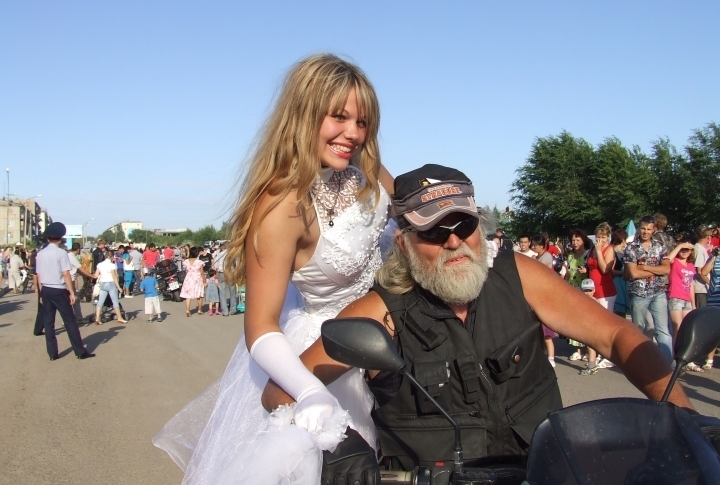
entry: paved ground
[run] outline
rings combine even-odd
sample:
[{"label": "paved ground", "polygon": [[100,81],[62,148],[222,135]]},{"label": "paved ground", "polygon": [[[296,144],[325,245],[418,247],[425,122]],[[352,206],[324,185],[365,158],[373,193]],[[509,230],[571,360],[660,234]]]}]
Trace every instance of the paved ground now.
[{"label": "paved ground", "polygon": [[[182,477],[180,471],[165,454],[152,446],[150,439],[173,414],[221,375],[242,331],[243,316],[227,317],[184,316],[184,303],[162,302],[163,310],[169,314],[163,323],[146,323],[142,314],[143,298],[121,300],[132,321],[125,326],[110,322],[102,326],[82,326],[81,330],[86,346],[98,356],[83,362],[75,359],[63,329],[57,330],[61,358],[53,363],[48,360],[43,337],[32,336],[36,305],[35,295],[15,296],[8,294],[0,298],[0,412],[2,419],[0,431],[0,484],[54,484],[77,483],[100,484],[178,484]],[[641,395],[617,371],[605,370],[594,376],[577,376],[580,366],[558,357],[557,371],[566,405],[601,397]],[[683,381],[699,412],[720,417],[720,370],[713,370],[704,374],[687,374]],[[559,348],[559,355],[570,355],[567,348]],[[91,311],[91,305],[83,304],[83,311]]]}]

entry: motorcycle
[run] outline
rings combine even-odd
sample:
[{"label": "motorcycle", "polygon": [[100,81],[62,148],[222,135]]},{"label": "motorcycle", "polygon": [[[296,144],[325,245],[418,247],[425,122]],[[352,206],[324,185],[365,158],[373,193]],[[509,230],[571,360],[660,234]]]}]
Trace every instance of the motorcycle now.
[{"label": "motorcycle", "polygon": [[180,295],[180,289],[184,280],[184,272],[178,271],[178,267],[173,260],[163,260],[158,262],[154,270],[158,283],[158,289],[164,300],[171,300],[177,302],[183,301]]},{"label": "motorcycle", "polygon": [[387,331],[380,323],[368,318],[331,319],[323,323],[321,332],[324,348],[329,356],[339,362],[359,368],[401,373],[420,393],[426,397],[454,428],[455,438],[453,464],[448,466],[441,462],[435,467],[417,467],[411,471],[381,471],[381,484],[434,485],[547,485],[556,484],[579,485],[612,484],[639,485],[720,484],[720,419],[693,414],[666,401],[685,364],[704,357],[720,343],[720,308],[705,307],[691,311],[684,319],[677,336],[675,347],[675,370],[660,402],[634,398],[612,398],[586,402],[552,412],[536,428],[529,450],[526,468],[501,466],[485,468],[468,467],[464,465],[460,428],[454,419],[427,391],[416,379],[397,350]]}]

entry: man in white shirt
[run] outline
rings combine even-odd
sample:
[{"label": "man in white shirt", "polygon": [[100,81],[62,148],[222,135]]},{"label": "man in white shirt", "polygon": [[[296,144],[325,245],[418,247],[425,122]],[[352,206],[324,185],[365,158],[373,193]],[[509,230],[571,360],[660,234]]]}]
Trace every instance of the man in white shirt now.
[{"label": "man in white shirt", "polygon": [[529,257],[534,258],[538,255],[536,252],[530,249],[530,237],[527,235],[521,235],[518,241],[519,243],[519,248],[518,253]]},{"label": "man in white shirt", "polygon": [[22,280],[21,274],[20,270],[26,267],[22,259],[19,254],[19,249],[15,249],[15,250],[9,259],[8,270],[8,284],[10,289],[13,289],[13,294],[19,294],[19,290]]}]

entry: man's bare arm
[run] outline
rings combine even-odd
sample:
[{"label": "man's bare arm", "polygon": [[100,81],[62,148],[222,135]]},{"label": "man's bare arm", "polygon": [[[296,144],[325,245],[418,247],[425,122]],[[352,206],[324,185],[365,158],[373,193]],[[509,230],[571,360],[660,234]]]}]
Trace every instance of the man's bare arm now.
[{"label": "man's bare arm", "polygon": [[[632,324],[604,308],[593,299],[567,284],[560,284],[554,272],[533,260],[516,255],[516,260],[526,299],[541,321],[553,330],[588,345],[620,367],[629,381],[649,398],[657,400],[661,399],[669,380],[672,371],[669,363],[665,361],[657,346],[650,341]],[[692,405],[680,385],[676,384],[670,396],[670,401],[681,407],[692,408]]]},{"label": "man's bare arm", "polygon": [[625,273],[626,279],[641,279],[651,277],[655,275],[645,269],[646,265],[640,265],[640,266],[635,263],[629,263],[629,262],[625,264]]},{"label": "man's bare arm", "polygon": [[653,275],[660,276],[669,274],[670,270],[670,263],[669,259],[663,259],[660,265],[652,266],[643,265],[643,269],[653,274]]}]

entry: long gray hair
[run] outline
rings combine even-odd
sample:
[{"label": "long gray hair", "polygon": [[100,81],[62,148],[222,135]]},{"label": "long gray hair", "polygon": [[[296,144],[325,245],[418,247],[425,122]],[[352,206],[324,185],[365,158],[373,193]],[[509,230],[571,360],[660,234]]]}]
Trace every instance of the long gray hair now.
[{"label": "long gray hair", "polygon": [[[401,250],[396,241],[394,240],[383,265],[376,273],[376,280],[384,289],[393,294],[404,294],[411,291],[416,282],[411,273],[410,263],[407,257]],[[496,222],[489,212],[483,208],[478,208],[480,222],[479,226],[481,238],[490,230],[496,226]],[[405,245],[409,244],[408,234],[404,233],[399,236],[405,238]]]}]

